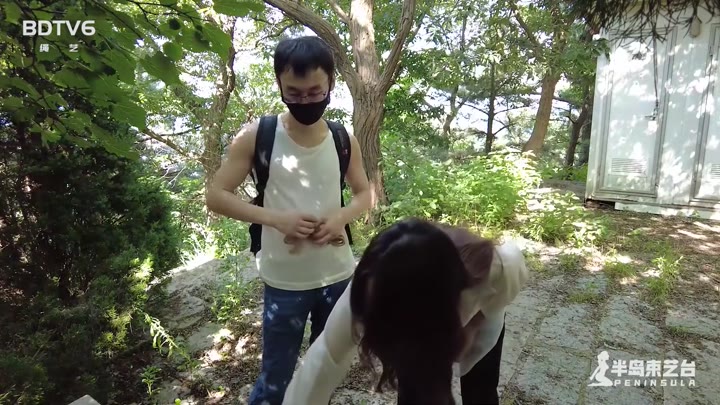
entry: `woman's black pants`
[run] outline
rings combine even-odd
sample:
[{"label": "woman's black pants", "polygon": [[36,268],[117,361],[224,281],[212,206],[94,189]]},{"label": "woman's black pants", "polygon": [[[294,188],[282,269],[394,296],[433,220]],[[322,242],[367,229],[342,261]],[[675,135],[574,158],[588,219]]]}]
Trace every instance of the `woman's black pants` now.
[{"label": "woman's black pants", "polygon": [[499,404],[499,398],[497,390],[499,382],[502,350],[505,330],[504,324],[503,328],[496,344],[467,374],[461,377],[461,387],[462,401],[463,405],[495,405]]}]

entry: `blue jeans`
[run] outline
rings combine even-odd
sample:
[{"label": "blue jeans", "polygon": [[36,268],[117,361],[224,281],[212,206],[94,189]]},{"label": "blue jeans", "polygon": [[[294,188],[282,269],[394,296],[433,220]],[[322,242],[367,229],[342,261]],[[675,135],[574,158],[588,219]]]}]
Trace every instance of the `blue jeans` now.
[{"label": "blue jeans", "polygon": [[263,328],[261,373],[249,398],[249,405],[281,405],[285,392],[294,372],[304,334],[306,322],[310,314],[311,326],[310,345],[324,329],[329,314],[351,280],[349,279],[325,287],[302,291],[293,291],[277,289],[266,284],[264,290]]}]

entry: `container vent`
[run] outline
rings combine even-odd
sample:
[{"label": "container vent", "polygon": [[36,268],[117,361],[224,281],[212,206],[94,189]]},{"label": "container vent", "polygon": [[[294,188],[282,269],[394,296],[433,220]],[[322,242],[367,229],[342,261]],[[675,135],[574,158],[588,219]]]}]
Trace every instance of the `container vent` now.
[{"label": "container vent", "polygon": [[709,176],[711,180],[720,181],[720,164],[711,164],[710,167]]},{"label": "container vent", "polygon": [[647,165],[645,161],[637,159],[617,158],[613,158],[611,164],[611,173],[615,174],[632,175],[646,175]]}]

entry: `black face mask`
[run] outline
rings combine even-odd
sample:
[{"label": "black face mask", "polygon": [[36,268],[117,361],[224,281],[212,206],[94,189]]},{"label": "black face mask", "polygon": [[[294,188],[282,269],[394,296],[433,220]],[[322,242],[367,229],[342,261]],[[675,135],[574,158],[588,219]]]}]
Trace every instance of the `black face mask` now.
[{"label": "black face mask", "polygon": [[293,117],[300,123],[307,126],[314,124],[321,119],[327,106],[330,104],[330,95],[329,91],[325,99],[318,102],[301,104],[299,103],[285,103]]}]

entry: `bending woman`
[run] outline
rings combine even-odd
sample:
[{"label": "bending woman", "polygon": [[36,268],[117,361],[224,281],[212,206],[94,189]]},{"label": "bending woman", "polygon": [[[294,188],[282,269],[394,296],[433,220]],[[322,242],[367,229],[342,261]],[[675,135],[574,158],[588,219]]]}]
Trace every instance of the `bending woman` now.
[{"label": "bending woman", "polygon": [[398,405],[456,405],[451,393],[453,373],[460,373],[462,400],[463,405],[499,404],[497,391],[504,329],[505,308],[516,296],[527,281],[528,274],[522,253],[514,244],[508,243],[498,246],[463,229],[438,225],[412,218],[398,223],[381,232],[370,242],[357,267],[352,281],[330,314],[323,332],[311,346],[289,385],[283,401],[283,405],[313,405],[329,403],[331,395],[347,374],[359,346],[361,364],[371,368],[379,363],[382,369],[377,388],[381,391],[386,387],[398,389]]}]

